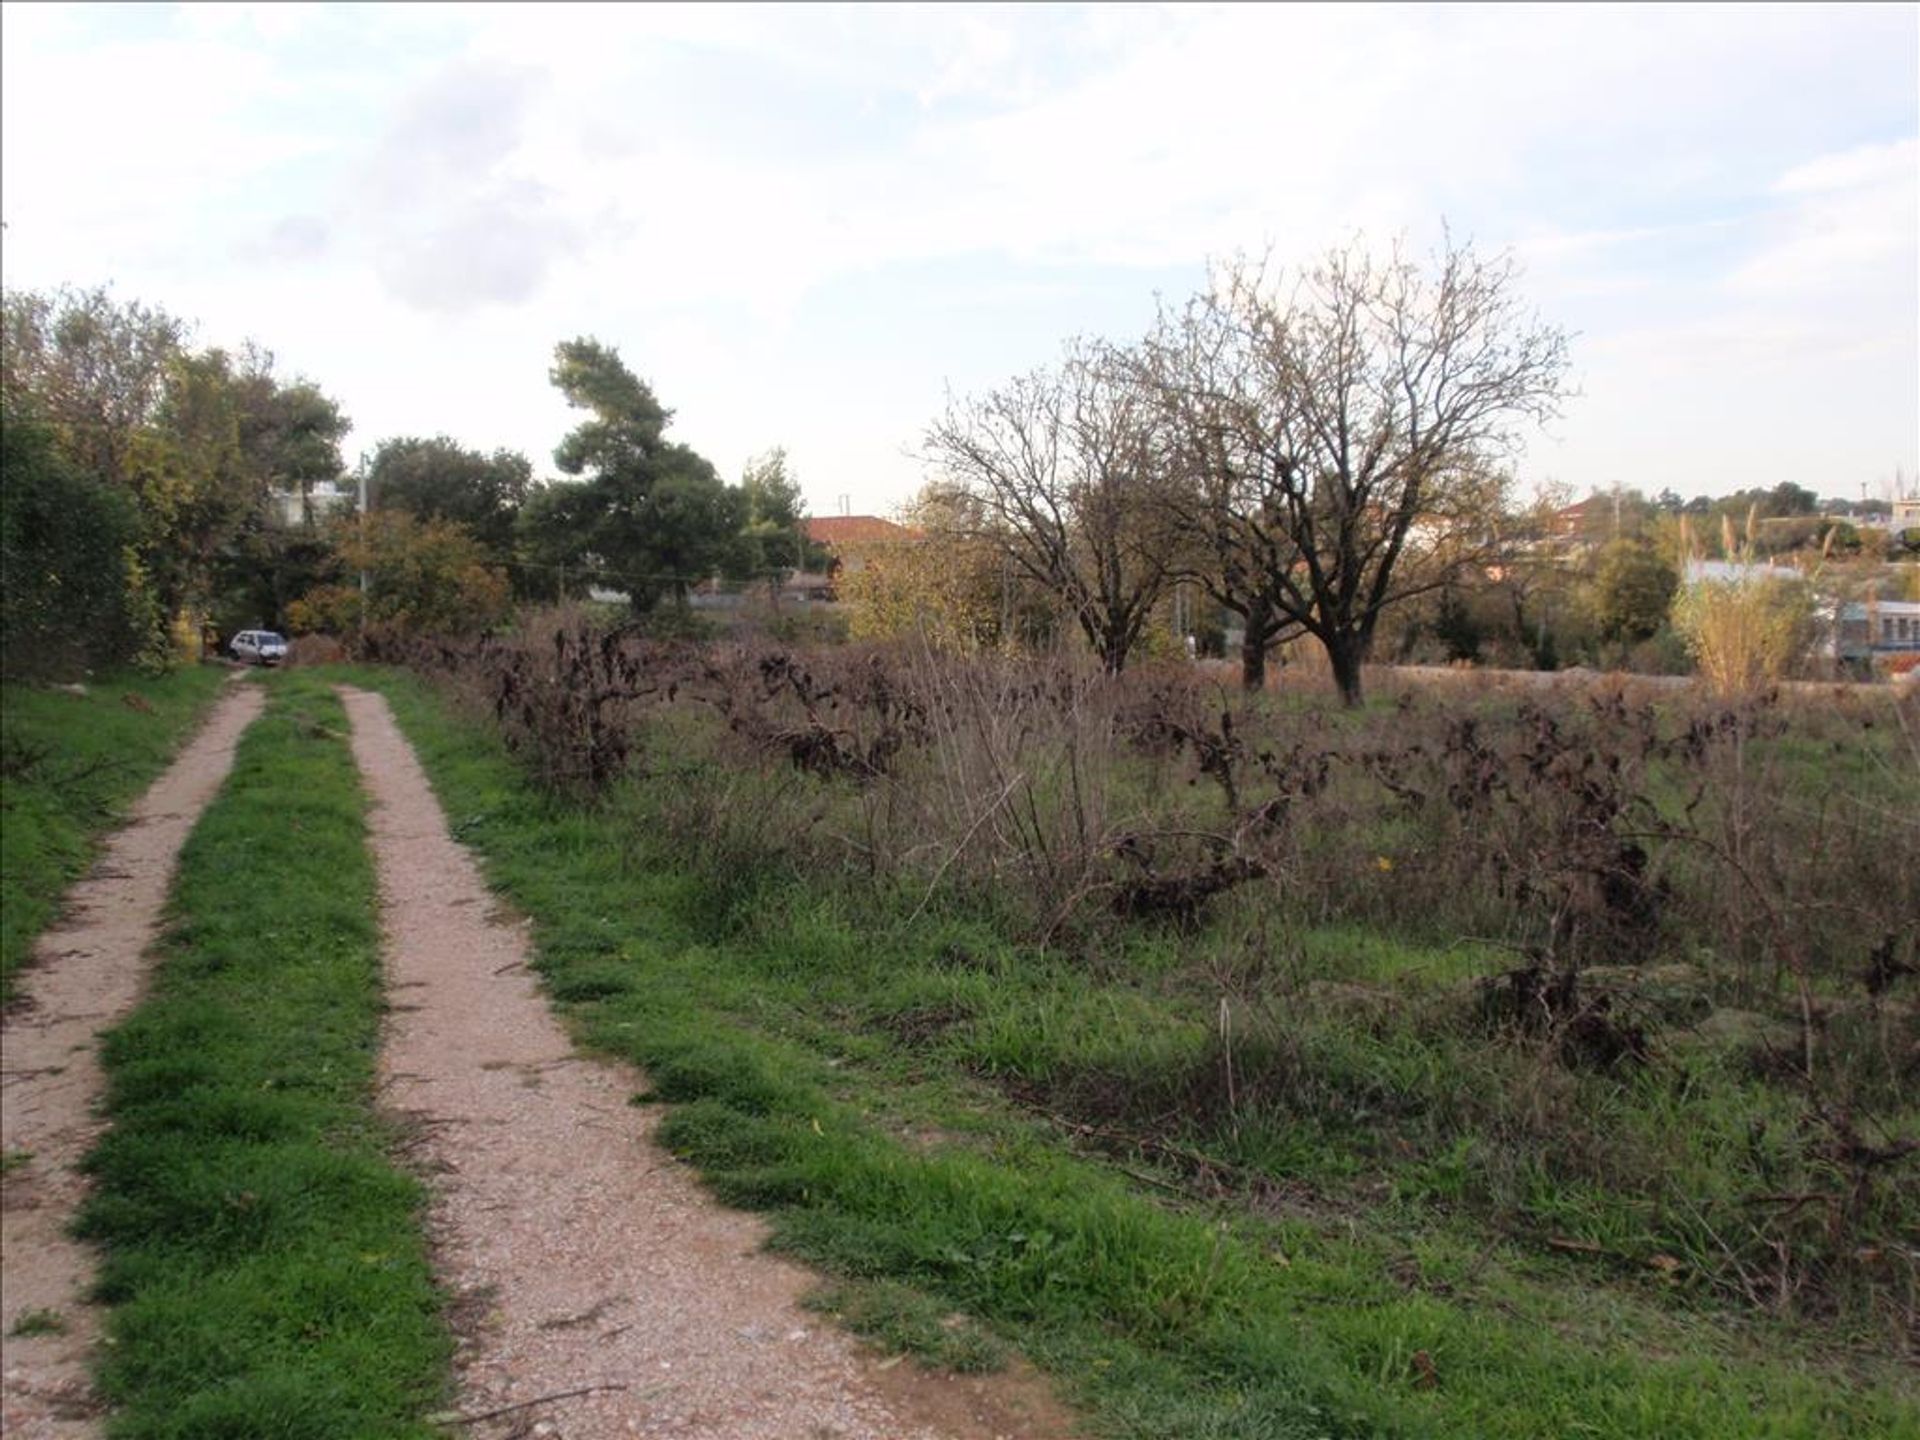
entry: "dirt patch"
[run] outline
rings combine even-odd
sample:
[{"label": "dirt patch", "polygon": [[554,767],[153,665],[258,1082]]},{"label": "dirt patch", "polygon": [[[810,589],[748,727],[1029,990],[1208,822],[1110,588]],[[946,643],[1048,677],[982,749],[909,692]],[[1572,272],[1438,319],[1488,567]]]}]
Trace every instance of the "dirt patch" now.
[{"label": "dirt patch", "polygon": [[432,1189],[430,1228],[440,1279],[455,1298],[457,1415],[464,1434],[487,1440],[538,1433],[548,1437],[667,1436],[728,1440],[988,1440],[992,1436],[1066,1440],[1072,1421],[1030,1370],[997,1377],[951,1377],[875,1360],[798,1303],[817,1277],[763,1250],[767,1230],[757,1218],[719,1208],[682,1165],[652,1141],[657,1112],[627,1103],[648,1084],[635,1069],[577,1057],[530,975],[525,926],[491,923],[487,892],[469,855],[454,842],[424,775],[380,696],[344,689],[356,756],[375,800],[372,825],[383,902],[389,984],[408,987],[410,1009],[390,1016],[381,1067],[386,1104],[410,1120],[407,1158]]},{"label": "dirt patch", "polygon": [[[5,1058],[0,1083],[0,1140],[7,1160],[0,1172],[0,1355],[4,1356],[0,1432],[16,1440],[96,1435],[100,1408],[91,1396],[87,1358],[99,1335],[99,1314],[83,1298],[93,1271],[92,1255],[65,1232],[86,1189],[78,1167],[100,1132],[92,1110],[102,1091],[97,1036],[129,1012],[139,996],[181,845],[230,770],[238,739],[264,705],[258,687],[239,683],[220,701],[202,730],[134,807],[128,824],[110,839],[93,871],[69,892],[62,919],[42,936],[19,982],[21,1002],[6,1013],[0,1043]],[[24,1328],[40,1333],[14,1334],[23,1317],[37,1315]]]},{"label": "dirt patch", "polygon": [[1069,1440],[1079,1434],[1073,1414],[1057,1400],[1047,1380],[1023,1361],[1014,1360],[1004,1371],[990,1375],[961,1375],[930,1372],[911,1361],[899,1362],[861,1357],[860,1375],[900,1414],[914,1417],[921,1427],[941,1436],[1003,1440]]}]

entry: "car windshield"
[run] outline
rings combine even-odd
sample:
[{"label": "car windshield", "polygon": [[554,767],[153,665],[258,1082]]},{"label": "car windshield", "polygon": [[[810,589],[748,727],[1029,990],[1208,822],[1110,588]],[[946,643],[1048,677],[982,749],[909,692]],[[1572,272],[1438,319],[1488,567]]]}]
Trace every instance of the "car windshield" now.
[{"label": "car windshield", "polygon": [[283,637],[275,633],[269,632],[262,632],[257,637],[257,643],[264,645],[284,645],[285,641]]}]

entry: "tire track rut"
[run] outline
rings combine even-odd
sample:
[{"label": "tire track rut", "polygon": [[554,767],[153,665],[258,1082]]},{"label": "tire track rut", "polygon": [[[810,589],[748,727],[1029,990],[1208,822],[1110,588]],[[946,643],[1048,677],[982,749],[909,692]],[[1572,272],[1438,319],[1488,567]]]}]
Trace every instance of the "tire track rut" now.
[{"label": "tire track rut", "polygon": [[[229,774],[240,737],[265,706],[259,686],[237,681],[217,703],[201,729],[133,807],[128,823],[108,839],[94,868],[68,892],[61,919],[40,937],[0,1031],[0,1142],[7,1159],[0,1190],[0,1433],[12,1440],[78,1440],[99,1434],[101,1410],[90,1385],[89,1356],[99,1337],[101,1316],[84,1298],[94,1272],[93,1254],[66,1233],[87,1190],[79,1166],[103,1129],[95,1113],[105,1085],[98,1055],[98,1036],[125,1016],[139,1000],[181,847]],[[41,1315],[38,1333],[15,1334],[23,1318]]]},{"label": "tire track rut", "polygon": [[763,1250],[766,1228],[757,1218],[720,1208],[651,1136],[655,1118],[627,1102],[645,1083],[632,1068],[577,1056],[525,964],[530,951],[523,925],[502,922],[471,858],[453,839],[423,771],[380,696],[343,687],[356,757],[374,801],[371,828],[381,889],[389,992],[405,1000],[389,1017],[381,1070],[385,1102],[411,1131],[406,1153],[432,1190],[429,1228],[440,1279],[453,1296],[460,1433],[495,1440],[535,1435],[571,1440],[632,1435],[714,1440],[1039,1440],[1070,1435],[1070,1420],[1032,1371],[997,1377],[948,1377],[904,1365],[881,1369],[847,1336],[798,1306],[816,1276]]}]

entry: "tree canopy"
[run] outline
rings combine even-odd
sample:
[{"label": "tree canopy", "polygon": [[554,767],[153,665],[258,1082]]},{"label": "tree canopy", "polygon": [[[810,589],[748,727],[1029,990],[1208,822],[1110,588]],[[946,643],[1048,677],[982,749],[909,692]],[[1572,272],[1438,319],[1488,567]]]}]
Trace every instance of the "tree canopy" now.
[{"label": "tree canopy", "polygon": [[[505,575],[463,525],[445,519],[419,519],[406,512],[393,511],[339,519],[334,522],[334,579],[313,589],[287,607],[290,629],[350,634],[362,629],[386,637],[420,634],[463,634],[482,629],[505,617],[511,600]],[[364,596],[356,581],[359,573],[368,577]]]},{"label": "tree canopy", "polygon": [[423,520],[442,519],[462,525],[503,564],[512,556],[516,518],[532,487],[532,466],[524,454],[502,448],[486,454],[441,435],[430,439],[409,436],[390,438],[379,445],[369,463],[367,476],[369,505],[376,510],[403,511]]},{"label": "tree canopy", "polygon": [[924,448],[946,482],[968,493],[974,504],[953,510],[984,521],[976,535],[997,540],[1010,564],[1057,596],[1111,674],[1122,671],[1176,569],[1178,539],[1161,498],[1173,479],[1157,407],[1128,362],[1106,346],[1075,342],[1057,367],[1039,369],[978,396],[952,402],[927,433]]},{"label": "tree canopy", "polygon": [[0,668],[8,676],[57,674],[92,663],[122,659],[136,647],[135,615],[129,613],[128,567],[139,521],[129,496],[61,455],[51,430],[42,423],[14,416],[8,403],[0,399],[0,540]]},{"label": "tree canopy", "polygon": [[745,494],[722,483],[710,462],[687,446],[664,438],[671,414],[620,359],[617,350],[587,337],[557,345],[550,379],[571,405],[590,416],[561,440],[554,461],[565,474],[584,477],[540,505],[532,523],[537,545],[552,565],[573,565],[626,594],[636,612],[646,612],[667,598],[682,604],[694,583],[739,565],[739,537],[748,517]]},{"label": "tree canopy", "polygon": [[745,517],[737,559],[745,578],[764,578],[776,587],[795,571],[823,568],[828,561],[823,549],[806,538],[806,509],[800,486],[783,447],[776,447],[748,462],[740,486]]},{"label": "tree canopy", "polygon": [[1610,543],[1600,551],[1594,574],[1595,609],[1602,634],[1611,639],[1642,641],[1654,635],[1667,621],[1670,604],[1679,583],[1678,573],[1650,542],[1625,538]]},{"label": "tree canopy", "polygon": [[[0,353],[0,389],[10,422],[34,426],[71,473],[122,498],[133,519],[123,562],[113,569],[125,591],[119,610],[131,627],[116,659],[164,656],[168,619],[223,608],[235,577],[253,599],[274,589],[253,584],[274,492],[308,494],[315,484],[340,474],[339,442],[349,427],[338,406],[310,381],[277,377],[270,353],[250,345],[237,352],[189,347],[187,325],[158,309],[116,299],[103,288],[85,291],[7,292],[4,301],[5,347]],[[76,492],[75,504],[85,512],[93,503]]]},{"label": "tree canopy", "polygon": [[1501,463],[1514,447],[1520,425],[1554,416],[1566,391],[1567,337],[1521,310],[1511,261],[1481,259],[1469,246],[1449,247],[1425,268],[1396,250],[1380,259],[1356,242],[1290,279],[1245,261],[1225,267],[1182,312],[1164,317],[1147,348],[1190,482],[1189,514],[1213,549],[1222,597],[1246,614],[1304,629],[1324,647],[1343,697],[1359,702],[1362,666],[1383,611],[1398,602],[1444,586],[1454,566],[1486,538],[1502,497]]}]

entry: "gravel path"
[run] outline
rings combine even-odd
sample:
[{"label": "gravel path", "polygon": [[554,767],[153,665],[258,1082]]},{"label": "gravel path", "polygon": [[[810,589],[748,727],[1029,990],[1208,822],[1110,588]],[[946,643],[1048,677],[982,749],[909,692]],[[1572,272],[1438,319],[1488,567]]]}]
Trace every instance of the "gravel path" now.
[{"label": "gravel path", "polygon": [[414,1132],[410,1152],[432,1188],[430,1231],[441,1281],[454,1297],[458,1415],[511,1412],[460,1428],[480,1440],[536,1435],[578,1440],[630,1435],[712,1440],[1040,1440],[1071,1435],[1071,1422],[1032,1371],[979,1379],[929,1375],[910,1363],[880,1368],[848,1338],[796,1304],[815,1277],[763,1251],[764,1225],[712,1202],[688,1171],[652,1141],[653,1116],[626,1103],[645,1083],[633,1069],[578,1057],[529,974],[525,927],[502,917],[466,851],[452,840],[439,804],[381,696],[343,688],[357,758],[374,801],[372,829],[383,904],[391,1014],[382,1062],[384,1100]]},{"label": "gravel path", "polygon": [[[103,1088],[96,1038],[125,1015],[138,1000],[180,848],[230,770],[239,737],[264,706],[259,686],[237,682],[219,702],[204,727],[135,806],[128,824],[109,840],[96,866],[68,894],[62,919],[40,938],[0,1032],[0,1140],[8,1161],[0,1187],[0,1433],[14,1440],[97,1435],[100,1409],[90,1390],[87,1359],[100,1331],[98,1313],[83,1298],[94,1268],[89,1251],[65,1233],[85,1190],[78,1166],[100,1133],[94,1110]],[[15,1336],[21,1318],[37,1311],[57,1316],[58,1330]]]}]

